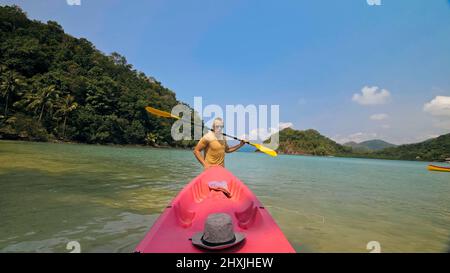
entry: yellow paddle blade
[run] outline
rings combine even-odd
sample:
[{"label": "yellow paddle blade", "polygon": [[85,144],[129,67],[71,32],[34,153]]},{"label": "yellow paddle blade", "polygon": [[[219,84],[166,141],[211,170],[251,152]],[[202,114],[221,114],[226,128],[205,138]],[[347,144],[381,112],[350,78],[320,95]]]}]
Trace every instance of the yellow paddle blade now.
[{"label": "yellow paddle blade", "polygon": [[163,117],[171,118],[180,119],[180,117],[173,115],[171,113],[160,110],[147,106],[146,108],[145,106],[146,111],[147,111],[152,114]]},{"label": "yellow paddle blade", "polygon": [[274,157],[278,156],[277,155],[276,151],[275,151],[271,149],[266,147],[259,144],[253,143],[248,143],[251,145],[255,147],[262,152]]}]

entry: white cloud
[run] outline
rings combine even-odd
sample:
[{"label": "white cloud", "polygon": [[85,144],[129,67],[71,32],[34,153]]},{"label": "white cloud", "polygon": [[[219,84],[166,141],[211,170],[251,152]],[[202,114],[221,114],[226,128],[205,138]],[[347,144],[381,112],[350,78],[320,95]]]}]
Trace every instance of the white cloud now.
[{"label": "white cloud", "polygon": [[389,91],[386,89],[379,89],[379,88],[375,86],[371,87],[365,86],[361,89],[361,93],[355,93],[352,98],[352,100],[362,105],[376,105],[383,104],[387,103],[390,99],[391,95]]},{"label": "white cloud", "polygon": [[434,120],[433,123],[434,127],[440,128],[441,129],[450,130],[450,120]]},{"label": "white cloud", "polygon": [[73,5],[80,6],[81,4],[81,0],[66,0],[66,3],[71,6],[75,6]]},{"label": "white cloud", "polygon": [[436,96],[434,99],[429,102],[425,104],[423,109],[424,111],[429,113],[434,116],[450,116],[450,97],[444,96]]},{"label": "white cloud", "polygon": [[383,124],[381,127],[384,129],[389,129],[392,127],[388,124]]},{"label": "white cloud", "polygon": [[381,114],[374,114],[370,116],[370,119],[376,121],[386,120],[389,116],[388,115],[384,113],[379,113]]},{"label": "white cloud", "polygon": [[279,130],[282,130],[293,126],[293,123],[289,122],[280,122],[279,125]]},{"label": "white cloud", "polygon": [[257,128],[252,130],[251,129],[249,134],[244,134],[239,138],[244,139],[252,141],[263,141],[267,139],[273,134],[277,133],[279,131],[293,126],[293,123],[289,122],[280,122],[279,125],[278,129],[272,127],[268,129],[266,128]]},{"label": "white cloud", "polygon": [[366,1],[368,5],[373,6],[380,6],[381,4],[381,0],[368,0]]},{"label": "white cloud", "polygon": [[429,134],[429,135],[418,137],[416,138],[420,141],[428,140],[429,139],[433,139],[438,137],[441,135],[435,134]]},{"label": "white cloud", "polygon": [[368,133],[362,132],[359,132],[345,136],[338,135],[332,138],[335,141],[342,144],[353,141],[354,142],[359,143],[364,141],[373,139],[377,137],[378,135],[375,133]]}]

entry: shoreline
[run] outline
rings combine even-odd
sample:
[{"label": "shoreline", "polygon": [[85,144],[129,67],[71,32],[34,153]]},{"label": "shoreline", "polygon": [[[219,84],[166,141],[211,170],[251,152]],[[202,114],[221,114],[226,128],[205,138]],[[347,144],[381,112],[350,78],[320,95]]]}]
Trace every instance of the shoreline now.
[{"label": "shoreline", "polygon": [[25,140],[23,139],[8,139],[0,138],[0,142],[4,141],[7,142],[13,142],[36,143],[43,143],[58,144],[81,145],[103,146],[107,147],[126,148],[141,148],[156,149],[179,150],[193,150],[190,148],[186,148],[170,146],[153,146],[141,144],[117,144],[109,143],[105,144],[95,143],[90,143],[71,141],[54,140],[46,141]]},{"label": "shoreline", "polygon": [[382,160],[400,161],[415,162],[419,162],[440,163],[445,163],[445,161],[434,161],[420,160],[400,159],[384,157],[374,157],[356,156],[352,154],[353,155],[322,155],[302,154],[288,154],[279,152],[278,155],[300,156],[314,157],[333,158],[344,158],[361,159]]},{"label": "shoreline", "polygon": [[[193,148],[186,148],[170,146],[154,146],[139,144],[114,144],[110,143],[106,144],[93,143],[89,143],[70,141],[55,140],[47,141],[20,140],[14,139],[6,139],[0,138],[0,143],[4,141],[7,142],[13,142],[36,143],[66,144],[83,145],[103,146],[107,147],[124,148],[136,148],[159,149],[173,150],[188,151],[192,151]],[[361,159],[384,160],[400,161],[417,162],[442,163],[446,163],[443,161],[433,161],[415,160],[399,159],[376,157],[369,157],[348,155],[323,155],[301,154],[294,154],[278,152],[278,155],[291,156],[304,156],[309,157],[332,158],[350,158]],[[262,153],[256,150],[252,152],[250,151],[246,152],[238,151],[238,152],[254,154],[252,153]]]}]

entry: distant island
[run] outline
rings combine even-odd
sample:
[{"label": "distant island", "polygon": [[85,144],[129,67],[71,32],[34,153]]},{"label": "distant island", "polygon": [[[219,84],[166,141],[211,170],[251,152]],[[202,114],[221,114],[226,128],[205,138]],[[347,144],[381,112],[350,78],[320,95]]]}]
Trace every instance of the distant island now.
[{"label": "distant island", "polygon": [[366,151],[367,152],[383,150],[383,149],[392,147],[396,147],[397,145],[389,143],[385,141],[379,139],[375,139],[373,140],[369,140],[358,143],[354,142],[348,142],[343,144],[343,146],[350,147],[354,150]]},{"label": "distant island", "polygon": [[[301,131],[287,128],[277,133],[279,140],[279,146],[277,150],[280,154],[303,155],[330,156],[375,158],[382,159],[413,160],[432,161],[445,161],[445,159],[450,157],[450,134],[442,135],[436,138],[427,140],[419,143],[402,145],[397,146],[381,140],[373,140],[360,143],[347,143],[342,145],[322,135],[317,131],[312,129]],[[263,143],[269,143],[268,139]]]},{"label": "distant island", "polygon": [[[345,147],[322,135],[318,131],[311,129],[302,131],[289,128],[287,128],[275,134],[276,138],[278,135],[279,143],[278,152],[283,154],[306,155],[312,155],[325,156],[343,154],[351,152],[351,147]],[[263,143],[269,143],[268,139]]]}]

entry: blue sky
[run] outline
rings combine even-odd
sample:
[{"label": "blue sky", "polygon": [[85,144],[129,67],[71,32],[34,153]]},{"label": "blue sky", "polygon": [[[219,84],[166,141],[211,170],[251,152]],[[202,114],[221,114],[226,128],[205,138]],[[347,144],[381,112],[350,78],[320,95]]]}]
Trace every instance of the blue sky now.
[{"label": "blue sky", "polygon": [[43,21],[54,20],[61,24],[67,33],[77,37],[85,37],[94,43],[98,49],[106,53],[119,52],[137,69],[157,78],[165,86],[176,92],[178,99],[193,105],[193,96],[203,96],[203,104],[280,104],[280,121],[292,123],[295,129],[313,128],[340,142],[380,138],[397,144],[416,142],[450,131],[450,4],[448,0],[381,0],[381,5],[369,6],[367,0],[255,1],[234,0],[158,1],[81,0],[81,6],[68,6],[65,0],[44,0],[10,1],[0,0],[0,4],[19,4],[31,18]]}]

